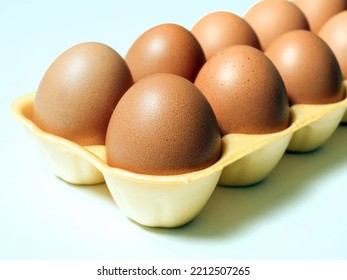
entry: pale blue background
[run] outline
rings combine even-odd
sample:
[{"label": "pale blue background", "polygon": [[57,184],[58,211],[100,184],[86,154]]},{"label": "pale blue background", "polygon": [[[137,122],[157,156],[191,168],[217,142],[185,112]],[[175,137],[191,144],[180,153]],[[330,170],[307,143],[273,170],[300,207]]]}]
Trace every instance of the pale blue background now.
[{"label": "pale blue background", "polygon": [[0,1],[0,126],[1,130],[0,163],[0,259],[153,259],[164,258],[213,259],[217,258],[236,259],[347,259],[347,187],[347,126],[340,127],[324,147],[316,152],[303,155],[287,154],[267,179],[254,187],[234,189],[217,188],[211,199],[198,217],[186,226],[176,229],[151,229],[139,226],[125,218],[113,201],[105,185],[86,187],[69,185],[56,178],[46,166],[33,141],[10,115],[9,110],[10,103],[17,97],[29,92],[35,91],[43,74],[52,61],[62,52],[73,45],[85,41],[98,41],[108,44],[123,55],[137,36],[154,25],[167,22],[175,22],[189,29],[202,15],[217,10],[226,10],[243,15],[254,1],[189,0],[161,1],[148,0],[144,1],[127,0],[121,1]]}]

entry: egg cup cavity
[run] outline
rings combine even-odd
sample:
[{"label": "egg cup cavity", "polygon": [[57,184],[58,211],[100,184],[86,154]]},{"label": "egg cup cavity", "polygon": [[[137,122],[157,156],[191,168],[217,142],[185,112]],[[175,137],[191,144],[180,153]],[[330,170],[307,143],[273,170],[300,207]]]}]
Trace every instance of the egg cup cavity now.
[{"label": "egg cup cavity", "polygon": [[334,132],[342,120],[347,108],[347,99],[345,96],[345,99],[337,103],[318,105],[310,105],[300,104],[292,106],[291,109],[296,119],[300,120],[300,124],[298,128],[294,133],[292,138],[288,146],[287,151],[296,152],[307,152],[315,150],[324,144]]},{"label": "egg cup cavity", "polygon": [[286,150],[295,151],[308,151],[320,146],[330,137],[340,122],[347,109],[347,98],[338,103],[323,105],[296,105],[291,107],[291,123],[288,128],[280,132],[260,135],[228,134],[222,138],[222,149],[221,156],[216,163],[205,169],[185,174],[165,176],[159,176],[138,174],[109,166],[106,161],[105,146],[81,146],[73,142],[45,132],[38,128],[32,120],[34,93],[17,98],[13,103],[11,109],[13,114],[39,143],[49,165],[56,175],[68,182],[76,184],[97,184],[105,181],[113,198],[120,209],[128,218],[142,225],[153,227],[175,227],[185,224],[198,215],[209,199],[217,185],[236,186],[251,185],[264,179],[275,167]]},{"label": "egg cup cavity", "polygon": [[291,127],[285,130],[277,133],[270,134],[250,135],[241,134],[237,135],[228,135],[231,147],[241,142],[248,149],[249,153],[243,157],[225,166],[220,177],[218,184],[224,186],[248,186],[259,182],[266,178],[275,167],[282,157],[285,152],[293,133]]},{"label": "egg cup cavity", "polygon": [[149,180],[143,181],[134,181],[131,176],[128,177],[122,176],[115,170],[109,169],[105,171],[105,179],[111,194],[122,213],[132,220],[142,225],[153,227],[177,227],[187,223],[198,215],[198,214],[205,205],[216,187],[221,170],[209,174],[205,177],[200,177],[195,180],[190,180],[178,183],[174,181],[162,183],[154,179],[151,183]]},{"label": "egg cup cavity", "polygon": [[[219,160],[214,164],[204,169],[189,173],[177,175],[169,175],[163,176],[140,174],[117,168],[111,167],[106,163],[106,158],[102,159],[93,153],[87,155],[90,161],[102,171],[111,194],[119,209],[130,219],[142,225],[153,227],[164,227],[168,228],[181,226],[187,223],[197,216],[210,198],[218,182],[219,177],[226,162],[231,160],[230,155],[232,152],[229,145],[222,138],[222,151]],[[243,156],[243,152],[234,154],[235,160]]]},{"label": "egg cup cavity", "polygon": [[259,182],[266,178],[275,167],[286,151],[301,152],[307,152],[318,148],[326,142],[336,129],[347,109],[347,98],[339,102],[331,104],[317,105],[295,105],[291,107],[291,125],[286,129],[277,133],[269,134],[253,135],[231,134],[224,136],[231,146],[236,146],[238,150],[245,148],[252,151],[241,158],[225,166],[219,179],[218,184],[224,186],[248,186]]},{"label": "egg cup cavity", "polygon": [[31,93],[23,96],[17,99],[12,103],[11,110],[15,118],[22,123],[29,133],[38,143],[46,162],[55,175],[59,177],[65,181],[73,184],[88,185],[96,184],[104,182],[103,174],[84,157],[85,151],[99,153],[100,149],[96,146],[85,147],[85,150],[81,150],[81,147],[73,142],[65,139],[45,132],[38,128],[33,121],[33,105],[35,93]]},{"label": "egg cup cavity", "polygon": [[[68,146],[64,145],[60,145],[56,143],[48,142],[43,139],[38,139],[41,145],[40,146],[47,164],[51,169],[55,175],[67,182],[78,185],[93,185],[102,183],[105,181],[103,176],[101,172],[97,169],[87,160],[82,156],[78,153],[76,153]],[[89,151],[89,146],[85,148]]]}]

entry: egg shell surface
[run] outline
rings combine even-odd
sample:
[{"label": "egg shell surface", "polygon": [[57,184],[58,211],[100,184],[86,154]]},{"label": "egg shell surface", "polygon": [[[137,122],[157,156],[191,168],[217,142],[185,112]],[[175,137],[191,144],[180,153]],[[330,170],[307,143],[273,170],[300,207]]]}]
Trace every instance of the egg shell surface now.
[{"label": "egg shell surface", "polygon": [[209,59],[213,54],[222,49],[234,45],[243,44],[252,46],[256,48],[260,48],[260,42],[255,32],[248,22],[241,17],[228,11],[215,11],[204,16],[196,22],[192,29],[192,32],[199,41],[207,59]]},{"label": "egg shell surface", "polygon": [[306,17],[309,23],[310,29],[313,33],[318,33],[320,29],[324,24],[328,20],[333,16],[342,11],[347,9],[347,0],[313,0],[315,1],[309,0],[293,0],[294,3],[302,10]]},{"label": "egg shell surface", "polygon": [[250,24],[255,31],[260,41],[262,50],[265,50],[272,41],[280,35],[292,30],[301,29],[309,30],[308,22],[303,12],[292,2],[285,0],[264,0],[258,2],[248,10],[244,17],[246,21]]},{"label": "egg shell surface", "polygon": [[341,101],[344,97],[344,90],[342,76],[340,68],[336,58],[329,46],[319,37],[315,33],[304,30],[295,30],[282,35],[272,42],[265,53],[273,62],[279,71],[284,81],[288,95],[291,104],[326,104]]},{"label": "egg shell surface", "polygon": [[131,46],[126,54],[125,59],[129,66],[135,82],[151,74],[160,73],[172,73],[183,77],[193,82],[201,67],[206,61],[203,51],[199,43],[193,34],[185,28],[177,24],[169,23],[165,23],[153,27],[139,36]]},{"label": "egg shell surface", "polygon": [[104,145],[107,127],[114,108],[123,94],[133,83],[132,77],[128,67],[122,57],[114,50],[108,46],[97,42],[86,42],[74,46],[62,53],[49,67],[43,77],[40,83],[35,97],[34,106],[34,121],[40,128],[47,132],[70,140],[82,145]]},{"label": "egg shell surface", "polygon": [[216,118],[210,105],[202,93],[188,80],[177,75],[166,73],[161,73],[148,76],[137,82],[127,91],[119,102],[114,111],[108,127],[106,139],[106,148],[107,162],[110,166],[124,169],[136,173],[154,175],[168,175],[181,174],[203,169],[213,164],[219,159],[221,151],[221,138]]},{"label": "egg shell surface", "polygon": [[343,79],[347,81],[347,11],[344,11],[337,14],[331,18],[323,25],[318,34],[323,40],[327,43],[334,53],[339,63],[342,73]]},{"label": "egg shell surface", "polygon": [[239,45],[226,48],[220,51],[207,61],[200,71],[195,81],[195,85],[202,91],[210,103],[216,115],[221,131],[222,135],[231,133],[258,134],[269,133],[279,131],[288,127],[289,123],[289,107],[287,95],[283,81],[279,73],[271,61],[259,50],[249,46]]}]

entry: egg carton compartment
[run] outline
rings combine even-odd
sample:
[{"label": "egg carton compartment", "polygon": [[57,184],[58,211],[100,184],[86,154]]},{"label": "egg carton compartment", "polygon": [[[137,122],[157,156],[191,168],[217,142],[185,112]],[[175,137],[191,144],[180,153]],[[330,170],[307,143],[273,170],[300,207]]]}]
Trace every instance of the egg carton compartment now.
[{"label": "egg carton compartment", "polygon": [[340,102],[326,105],[297,105],[291,107],[291,125],[286,129],[276,133],[257,135],[233,134],[225,135],[222,139],[222,153],[220,159],[210,167],[194,172],[179,175],[161,176],[143,175],[108,166],[106,162],[105,146],[81,146],[71,141],[45,132],[38,128],[32,120],[33,112],[34,93],[17,98],[10,107],[14,116],[27,130],[39,144],[48,164],[56,175],[66,181],[75,184],[97,184],[105,181],[115,202],[121,211],[129,218],[142,225],[154,227],[176,227],[184,224],[196,217],[208,201],[217,185],[230,186],[243,186],[253,184],[266,178],[275,167],[287,150],[299,152],[306,152],[317,148],[325,143],[335,130],[346,113],[347,107],[347,98]]}]

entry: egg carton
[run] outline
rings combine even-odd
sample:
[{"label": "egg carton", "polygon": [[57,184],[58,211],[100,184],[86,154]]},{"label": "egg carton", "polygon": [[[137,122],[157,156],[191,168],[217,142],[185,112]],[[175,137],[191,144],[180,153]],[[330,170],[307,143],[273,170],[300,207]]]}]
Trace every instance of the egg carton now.
[{"label": "egg carton", "polygon": [[11,110],[15,118],[22,124],[38,143],[49,166],[57,176],[70,183],[83,185],[96,184],[105,182],[115,202],[121,211],[130,219],[142,225],[153,227],[175,227],[180,226],[195,218],[206,204],[217,185],[228,186],[245,186],[257,183],[265,179],[276,166],[286,151],[299,152],[307,152],[316,149],[325,143],[334,132],[340,123],[347,121],[347,98],[337,103],[322,105],[295,105],[290,108],[291,120],[290,126],[285,130],[275,133],[255,135],[237,134],[229,134],[222,137],[222,151],[220,159],[214,164],[205,169],[185,174],[165,176],[143,175],[108,166],[106,162],[105,146],[81,146],[71,141],[45,132],[38,128],[33,121],[33,105],[35,93],[31,93],[18,98],[11,104]]}]

